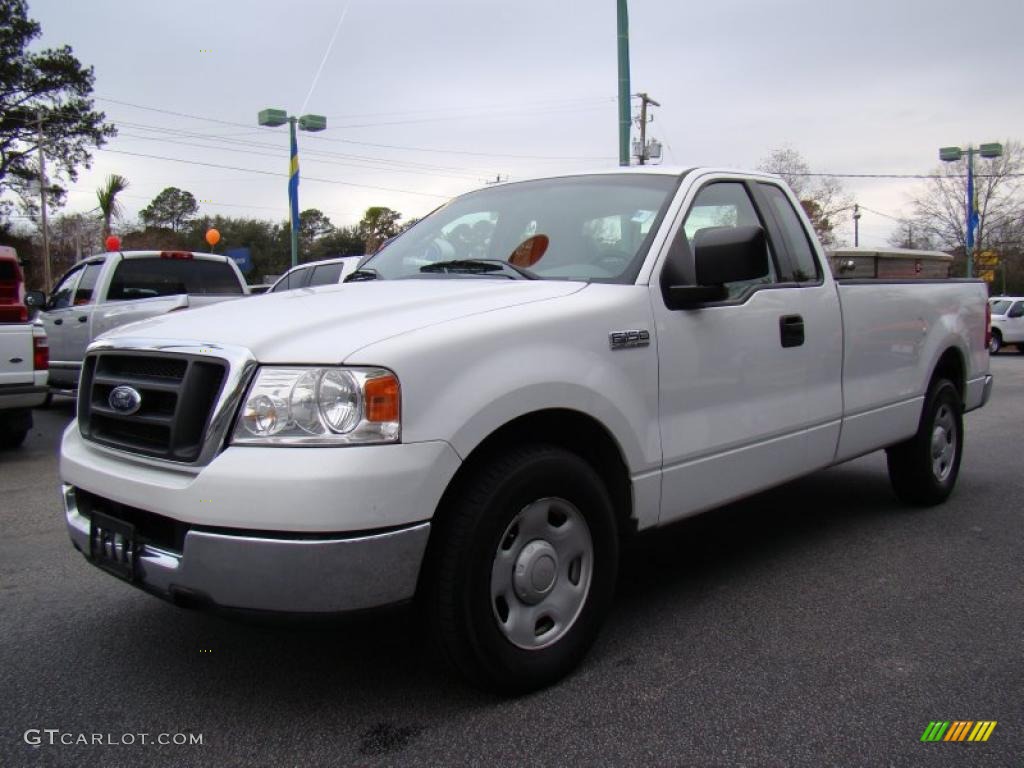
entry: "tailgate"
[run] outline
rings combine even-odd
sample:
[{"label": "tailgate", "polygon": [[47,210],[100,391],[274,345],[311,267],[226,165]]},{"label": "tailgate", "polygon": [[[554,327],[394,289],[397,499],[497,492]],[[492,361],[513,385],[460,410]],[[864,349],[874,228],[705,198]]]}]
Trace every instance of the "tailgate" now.
[{"label": "tailgate", "polygon": [[29,384],[33,382],[33,345],[32,326],[28,324],[0,324],[0,386],[12,384]]}]

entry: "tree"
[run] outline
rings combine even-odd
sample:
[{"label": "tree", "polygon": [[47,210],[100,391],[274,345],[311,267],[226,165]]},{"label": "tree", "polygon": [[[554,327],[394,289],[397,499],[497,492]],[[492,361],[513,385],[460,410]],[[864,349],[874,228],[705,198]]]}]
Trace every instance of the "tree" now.
[{"label": "tree", "polygon": [[195,198],[190,192],[174,187],[168,187],[161,191],[151,202],[148,206],[140,211],[139,215],[144,224],[148,227],[162,227],[178,234],[198,214],[199,206]]},{"label": "tree", "polygon": [[311,261],[345,255],[362,255],[365,251],[365,244],[357,226],[333,228],[332,232],[319,238],[310,252]]},{"label": "tree", "polygon": [[398,233],[398,222],[403,215],[387,207],[375,206],[367,209],[362,219],[358,225],[359,232],[365,244],[365,253],[372,254],[389,238]]},{"label": "tree", "polygon": [[794,192],[805,211],[823,245],[827,247],[837,243],[833,232],[837,215],[852,206],[852,199],[845,193],[839,180],[830,176],[813,177],[808,165],[799,152],[791,147],[773,149],[758,165],[759,170],[780,176]]},{"label": "tree", "polygon": [[913,219],[903,219],[898,223],[898,228],[891,233],[887,241],[891,247],[921,250],[940,250],[942,246],[935,237],[920,226],[915,226]]},{"label": "tree", "polygon": [[334,231],[334,227],[329,218],[320,209],[307,209],[300,212],[299,221],[299,233],[300,253],[309,256],[314,252],[317,241],[323,237],[328,235]]},{"label": "tree", "polygon": [[117,174],[110,174],[103,185],[96,190],[98,205],[103,221],[103,229],[102,234],[105,239],[111,234],[111,223],[113,219],[118,218],[122,215],[123,209],[116,197],[129,187],[129,183],[126,178]]},{"label": "tree", "polygon": [[[1024,214],[1024,145],[1016,141],[1006,141],[1002,157],[991,159],[975,159],[975,187],[979,216],[975,242],[979,251],[997,249],[1007,241],[1017,240]],[[944,163],[933,171],[933,178],[929,179],[923,189],[911,198],[914,211],[912,222],[914,226],[951,249],[959,249],[962,253],[966,247],[967,185],[967,157],[958,162]]]},{"label": "tree", "polygon": [[65,191],[62,182],[76,180],[78,168],[90,166],[92,148],[102,146],[106,139],[117,134],[114,126],[104,122],[105,114],[94,110],[91,97],[94,78],[93,68],[82,67],[69,46],[32,52],[26,50],[29,43],[41,34],[41,25],[27,17],[26,0],[0,0],[0,184],[18,195],[31,215],[35,209],[34,197],[38,188],[32,186],[39,178],[37,155],[42,125],[42,141],[47,160],[49,203],[56,208],[62,203]]}]

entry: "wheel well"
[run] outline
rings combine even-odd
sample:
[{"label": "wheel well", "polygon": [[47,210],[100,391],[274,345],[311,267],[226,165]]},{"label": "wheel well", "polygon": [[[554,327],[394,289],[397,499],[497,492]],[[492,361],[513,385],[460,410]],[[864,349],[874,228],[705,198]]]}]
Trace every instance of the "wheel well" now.
[{"label": "wheel well", "polygon": [[945,351],[938,361],[931,380],[932,382],[940,378],[946,378],[952,381],[958,392],[962,401],[965,395],[966,377],[964,362],[959,350],[951,347]]},{"label": "wheel well", "polygon": [[442,512],[464,483],[478,468],[492,457],[517,445],[532,444],[545,444],[557,446],[578,455],[589,463],[601,478],[610,496],[619,526],[620,534],[625,535],[635,530],[635,522],[632,517],[632,487],[628,470],[617,442],[600,422],[580,412],[566,409],[548,409],[521,416],[495,430],[474,449],[460,467],[445,491],[439,504],[438,513]]}]

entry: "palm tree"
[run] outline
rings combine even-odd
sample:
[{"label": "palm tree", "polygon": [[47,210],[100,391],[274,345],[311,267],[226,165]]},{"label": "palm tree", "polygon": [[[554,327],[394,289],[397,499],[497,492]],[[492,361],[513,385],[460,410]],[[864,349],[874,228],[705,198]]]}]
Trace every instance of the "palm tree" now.
[{"label": "palm tree", "polygon": [[123,210],[121,205],[117,200],[117,195],[125,191],[129,185],[128,179],[117,174],[110,174],[104,184],[96,190],[99,207],[103,220],[103,239],[107,238],[111,233],[111,221],[115,218],[120,218]]}]

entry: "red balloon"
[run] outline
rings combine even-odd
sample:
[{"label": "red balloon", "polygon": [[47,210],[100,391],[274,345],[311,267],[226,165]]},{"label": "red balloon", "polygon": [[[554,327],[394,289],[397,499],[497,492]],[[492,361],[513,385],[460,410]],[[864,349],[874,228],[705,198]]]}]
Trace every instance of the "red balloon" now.
[{"label": "red balloon", "polygon": [[119,237],[115,235],[111,235],[106,238],[105,243],[106,248],[108,252],[119,251],[121,247],[121,241]]}]

